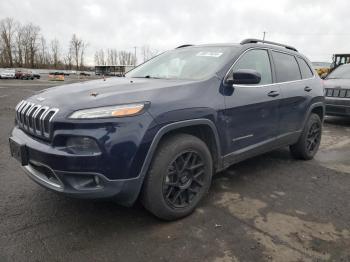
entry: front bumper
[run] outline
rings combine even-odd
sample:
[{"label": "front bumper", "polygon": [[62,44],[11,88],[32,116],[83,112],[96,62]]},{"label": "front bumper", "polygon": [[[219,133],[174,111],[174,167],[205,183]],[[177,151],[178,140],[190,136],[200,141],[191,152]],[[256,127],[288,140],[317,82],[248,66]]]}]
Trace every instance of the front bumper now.
[{"label": "front bumper", "polygon": [[[106,154],[102,154],[87,156],[72,155],[57,149],[50,144],[36,139],[27,134],[15,126],[11,139],[25,148],[25,163],[22,162],[22,167],[29,177],[41,186],[54,191],[71,197],[96,199],[103,198],[112,198],[118,203],[126,206],[130,206],[136,201],[142,185],[143,177],[139,175],[127,178],[120,176],[122,170],[126,168],[119,165],[119,169],[109,165],[107,160],[110,155]],[[110,173],[114,174],[119,178],[111,178]],[[115,164],[118,161],[114,160]]]},{"label": "front bumper", "polygon": [[101,174],[97,173],[77,172],[73,172],[54,170],[44,164],[29,160],[29,164],[22,167],[26,173],[33,181],[46,188],[65,195],[76,198],[89,199],[112,198],[122,205],[129,206],[133,204],[137,197],[141,183],[142,183],[141,178],[124,179],[116,180],[110,180]]},{"label": "front bumper", "polygon": [[325,99],[326,109],[326,113],[327,115],[342,116],[350,116],[350,98],[330,98],[326,97]]}]

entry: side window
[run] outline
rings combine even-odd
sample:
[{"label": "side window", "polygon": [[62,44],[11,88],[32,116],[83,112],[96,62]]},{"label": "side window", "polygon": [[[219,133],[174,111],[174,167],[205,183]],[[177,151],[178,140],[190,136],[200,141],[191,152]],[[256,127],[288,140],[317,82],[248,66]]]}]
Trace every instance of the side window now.
[{"label": "side window", "polygon": [[301,79],[301,76],[298,64],[294,56],[283,53],[272,51],[273,60],[274,60],[277,82],[283,82],[299,80]]},{"label": "side window", "polygon": [[258,50],[252,50],[245,53],[238,61],[234,67],[233,71],[235,71],[241,69],[252,69],[258,71],[261,75],[261,82],[258,84],[271,84],[272,82],[272,76],[270,62],[267,50],[262,50],[256,49]]},{"label": "side window", "polygon": [[313,72],[312,71],[308,65],[305,61],[304,59],[297,57],[297,59],[300,69],[302,76],[303,79],[311,78],[313,76]]}]

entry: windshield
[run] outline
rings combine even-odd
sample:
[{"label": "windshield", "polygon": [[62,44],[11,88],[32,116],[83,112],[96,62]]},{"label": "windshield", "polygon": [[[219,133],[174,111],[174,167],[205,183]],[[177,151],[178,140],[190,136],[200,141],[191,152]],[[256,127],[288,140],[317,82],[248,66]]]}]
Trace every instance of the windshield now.
[{"label": "windshield", "polygon": [[350,65],[342,65],[344,66],[340,66],[333,71],[327,78],[328,79],[350,79]]},{"label": "windshield", "polygon": [[230,59],[233,58],[233,55],[240,47],[226,46],[214,46],[202,47],[198,47],[191,47],[181,48],[169,51],[166,52],[152,59],[136,68],[127,74],[126,75],[127,77],[138,78],[154,78],[169,79],[192,80],[198,80],[205,79],[214,74]]}]

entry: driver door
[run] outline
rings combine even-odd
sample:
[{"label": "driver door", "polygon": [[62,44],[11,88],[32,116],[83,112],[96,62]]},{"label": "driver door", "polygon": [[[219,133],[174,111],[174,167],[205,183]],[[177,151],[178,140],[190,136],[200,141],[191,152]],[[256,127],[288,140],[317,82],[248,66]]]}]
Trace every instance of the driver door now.
[{"label": "driver door", "polygon": [[248,150],[272,140],[278,135],[279,125],[279,100],[281,96],[279,87],[273,84],[273,76],[272,72],[269,52],[265,49],[252,49],[244,53],[239,59],[233,67],[230,74],[239,69],[252,69],[258,71],[261,75],[261,80],[259,84],[253,85],[232,85],[233,91],[231,96],[225,96],[227,129],[227,142],[231,152],[242,151]]}]

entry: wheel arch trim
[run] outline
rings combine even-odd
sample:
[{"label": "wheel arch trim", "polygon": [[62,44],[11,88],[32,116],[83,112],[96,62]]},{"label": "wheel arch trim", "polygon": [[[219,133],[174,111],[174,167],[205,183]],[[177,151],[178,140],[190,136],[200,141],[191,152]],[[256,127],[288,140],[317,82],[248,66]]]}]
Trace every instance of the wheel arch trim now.
[{"label": "wheel arch trim", "polygon": [[311,114],[312,110],[319,107],[322,108],[323,116],[322,120],[323,118],[324,120],[325,114],[325,106],[324,102],[318,102],[311,104],[308,110],[306,115],[305,116],[303,123],[303,127],[304,127],[307,120]]},{"label": "wheel arch trim", "polygon": [[168,133],[175,130],[186,127],[202,125],[206,125],[210,128],[214,135],[216,147],[218,154],[217,158],[220,168],[221,149],[219,137],[217,129],[215,125],[211,120],[207,119],[193,119],[191,120],[187,120],[176,122],[171,123],[166,125],[159,129],[152,141],[152,142],[149,148],[141,169],[140,174],[139,172],[139,177],[144,177],[146,174],[154,154],[156,150],[161,139]]}]

